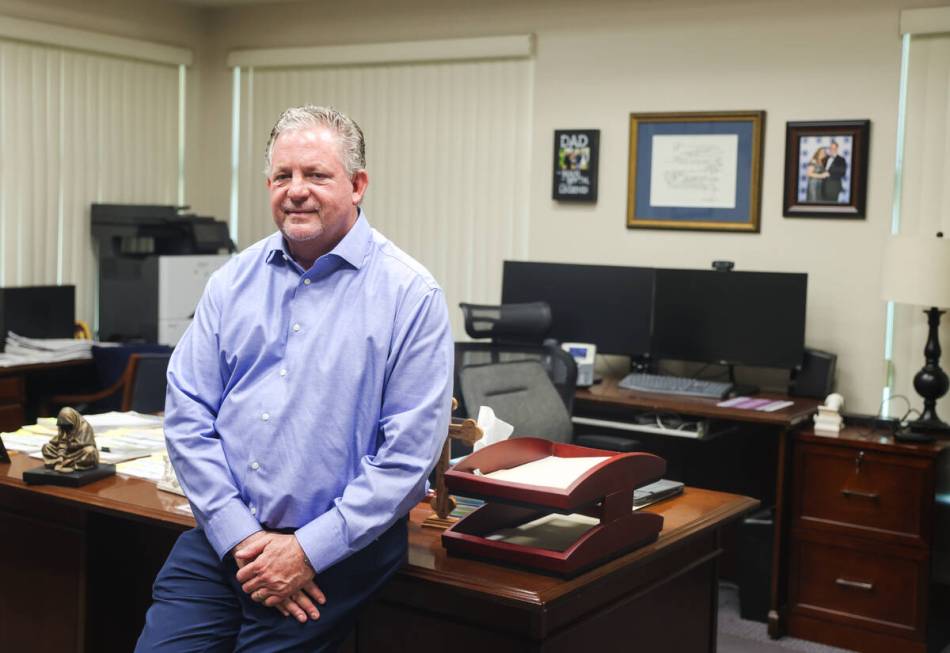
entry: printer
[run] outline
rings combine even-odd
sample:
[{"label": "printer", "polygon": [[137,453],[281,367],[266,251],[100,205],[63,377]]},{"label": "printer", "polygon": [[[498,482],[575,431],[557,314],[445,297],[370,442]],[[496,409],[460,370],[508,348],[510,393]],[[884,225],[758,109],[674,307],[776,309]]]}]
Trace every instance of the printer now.
[{"label": "printer", "polygon": [[97,246],[99,267],[98,328],[99,339],[105,341],[157,343],[174,346],[190,323],[199,299],[211,274],[228,260],[235,248],[230,239],[227,224],[212,218],[180,213],[178,207],[158,205],[92,204],[91,225],[93,239]]}]

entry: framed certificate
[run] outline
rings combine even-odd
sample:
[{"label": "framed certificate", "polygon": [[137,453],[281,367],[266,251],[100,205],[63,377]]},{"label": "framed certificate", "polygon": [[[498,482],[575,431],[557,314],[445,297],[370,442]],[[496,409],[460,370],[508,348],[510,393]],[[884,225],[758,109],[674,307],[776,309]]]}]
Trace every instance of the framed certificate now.
[{"label": "framed certificate", "polygon": [[764,111],[631,114],[627,219],[627,228],[648,228],[759,232]]}]

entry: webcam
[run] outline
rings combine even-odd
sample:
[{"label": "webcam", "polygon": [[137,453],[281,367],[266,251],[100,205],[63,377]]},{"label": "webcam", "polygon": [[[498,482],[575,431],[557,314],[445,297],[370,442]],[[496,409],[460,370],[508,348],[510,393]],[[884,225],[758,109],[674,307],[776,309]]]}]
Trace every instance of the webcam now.
[{"label": "webcam", "polygon": [[719,271],[731,271],[734,267],[734,261],[718,260],[712,261],[712,269]]}]

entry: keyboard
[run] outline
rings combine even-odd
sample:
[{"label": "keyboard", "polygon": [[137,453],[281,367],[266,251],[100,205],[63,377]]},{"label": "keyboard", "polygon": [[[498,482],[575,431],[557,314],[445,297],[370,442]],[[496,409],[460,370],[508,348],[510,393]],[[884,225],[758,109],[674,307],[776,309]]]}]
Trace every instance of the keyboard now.
[{"label": "keyboard", "polygon": [[643,373],[630,373],[619,382],[619,387],[624,389],[642,392],[647,392],[721,399],[727,396],[733,387],[731,383],[672,376],[647,374]]}]

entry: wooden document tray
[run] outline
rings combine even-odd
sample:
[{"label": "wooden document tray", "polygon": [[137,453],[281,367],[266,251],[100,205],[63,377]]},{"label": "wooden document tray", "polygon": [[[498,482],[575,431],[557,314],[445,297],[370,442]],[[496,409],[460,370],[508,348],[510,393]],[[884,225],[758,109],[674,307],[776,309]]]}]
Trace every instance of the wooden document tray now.
[{"label": "wooden document tray", "polygon": [[[460,495],[485,499],[485,504],[446,530],[442,536],[443,545],[451,553],[493,559],[564,575],[571,576],[607,560],[656,540],[663,524],[662,515],[632,511],[633,489],[660,479],[666,471],[666,461],[648,453],[619,453],[554,442],[538,438],[520,437],[492,444],[468,456],[445,473],[445,483],[450,491]],[[543,461],[547,459],[578,459],[591,457],[605,457],[581,473],[564,488],[489,478],[485,475]],[[554,460],[550,462],[571,465],[572,461]]]}]

